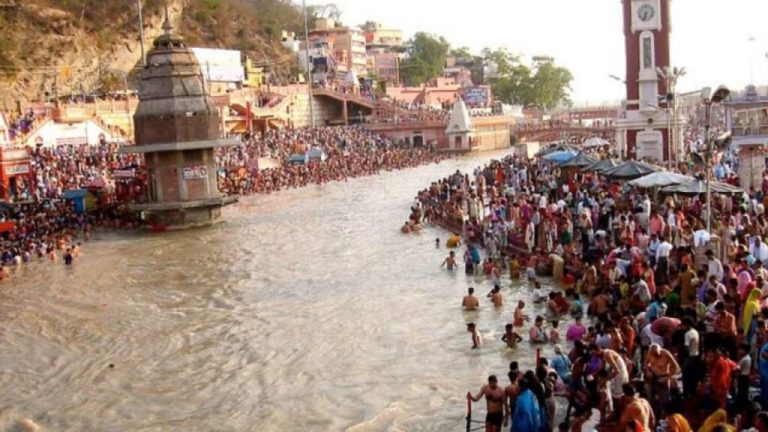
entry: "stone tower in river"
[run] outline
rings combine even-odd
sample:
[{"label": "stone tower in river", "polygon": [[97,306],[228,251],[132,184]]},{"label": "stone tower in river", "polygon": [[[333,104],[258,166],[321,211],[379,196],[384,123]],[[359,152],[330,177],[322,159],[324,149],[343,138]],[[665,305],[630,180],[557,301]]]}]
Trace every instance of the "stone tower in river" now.
[{"label": "stone tower in river", "polygon": [[223,197],[217,188],[214,148],[235,144],[232,140],[220,139],[220,120],[218,110],[205,90],[205,85],[197,58],[180,37],[172,34],[166,6],[164,34],[155,39],[141,77],[140,101],[134,115],[135,133],[135,145],[121,148],[122,153],[143,153],[145,157],[148,183],[147,203],[131,206],[134,210],[143,212],[151,226],[160,229],[181,229],[213,224],[220,219],[222,206],[234,202],[233,198]]}]

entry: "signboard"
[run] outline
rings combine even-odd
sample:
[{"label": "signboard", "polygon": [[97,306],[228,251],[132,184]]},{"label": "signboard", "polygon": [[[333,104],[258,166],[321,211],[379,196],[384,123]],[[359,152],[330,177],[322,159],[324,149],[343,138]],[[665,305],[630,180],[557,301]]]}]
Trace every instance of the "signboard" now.
[{"label": "signboard", "polygon": [[118,178],[133,178],[134,176],[134,172],[133,168],[128,170],[115,170],[113,173],[113,177]]},{"label": "signboard", "polygon": [[204,179],[208,179],[208,168],[204,165],[199,165],[201,166],[184,167],[182,171],[183,178],[185,181],[189,180]]},{"label": "signboard", "polygon": [[19,160],[28,159],[29,157],[28,153],[26,149],[0,149],[0,160],[7,161]]},{"label": "signboard", "polygon": [[661,132],[657,131],[645,131],[637,133],[636,144],[637,159],[646,159],[659,161],[663,161],[663,137]]},{"label": "signboard", "polygon": [[245,78],[244,68],[242,64],[240,51],[236,50],[210,49],[208,48],[191,48],[198,60],[202,74],[206,81],[221,82],[243,82]]},{"label": "signboard", "polygon": [[463,99],[467,105],[480,105],[489,103],[490,95],[488,87],[470,87],[463,90]]},{"label": "signboard", "polygon": [[5,174],[8,176],[27,174],[30,172],[30,168],[29,164],[18,164],[16,165],[5,166],[4,169]]}]

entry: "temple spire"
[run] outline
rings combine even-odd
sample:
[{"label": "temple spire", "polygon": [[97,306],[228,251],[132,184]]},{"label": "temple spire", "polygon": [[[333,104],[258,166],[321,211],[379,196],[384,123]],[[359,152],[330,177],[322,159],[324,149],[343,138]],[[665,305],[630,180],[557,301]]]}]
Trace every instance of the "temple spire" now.
[{"label": "temple spire", "polygon": [[171,34],[172,27],[170,22],[167,1],[164,1],[164,6],[165,16],[164,21],[162,25],[162,28],[167,36]]}]

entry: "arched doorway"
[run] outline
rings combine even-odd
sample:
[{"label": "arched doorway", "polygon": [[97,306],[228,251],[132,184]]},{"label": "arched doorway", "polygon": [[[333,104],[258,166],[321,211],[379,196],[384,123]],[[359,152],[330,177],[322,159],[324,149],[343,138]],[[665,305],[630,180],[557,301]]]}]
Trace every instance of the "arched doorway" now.
[{"label": "arched doorway", "polygon": [[423,147],[424,145],[424,137],[421,135],[417,135],[413,136],[413,146],[416,147]]}]

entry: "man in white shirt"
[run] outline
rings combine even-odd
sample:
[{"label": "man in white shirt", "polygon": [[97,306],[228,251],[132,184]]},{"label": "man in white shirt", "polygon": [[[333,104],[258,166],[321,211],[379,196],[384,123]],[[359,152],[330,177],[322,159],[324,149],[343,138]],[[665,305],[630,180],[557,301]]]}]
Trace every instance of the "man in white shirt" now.
[{"label": "man in white shirt", "polygon": [[662,283],[666,283],[668,277],[669,261],[670,254],[673,248],[672,244],[668,242],[666,238],[662,235],[661,242],[657,248],[656,253],[656,280]]},{"label": "man in white shirt", "polygon": [[720,260],[714,256],[713,250],[707,250],[705,254],[707,258],[708,262],[708,272],[707,276],[716,276],[716,281],[722,281],[724,275],[724,271],[723,266]]},{"label": "man in white shirt", "polygon": [[634,285],[634,293],[644,305],[649,304],[651,299],[650,290],[645,280],[641,279]]},{"label": "man in white shirt", "polygon": [[663,337],[656,334],[652,331],[652,324],[654,320],[650,320],[643,328],[640,333],[640,339],[641,345],[646,351],[651,344],[655,343],[663,346],[664,341]]},{"label": "man in white shirt", "polygon": [[749,249],[749,253],[757,260],[763,263],[763,265],[768,265],[768,245],[765,244],[759,236],[755,235],[752,241]]},{"label": "man in white shirt", "polygon": [[682,321],[681,328],[685,331],[684,336],[685,355],[683,358],[682,375],[683,385],[683,392],[686,397],[695,394],[697,385],[703,376],[703,367],[700,356],[700,336],[694,325],[694,321],[689,317],[685,317]]}]

